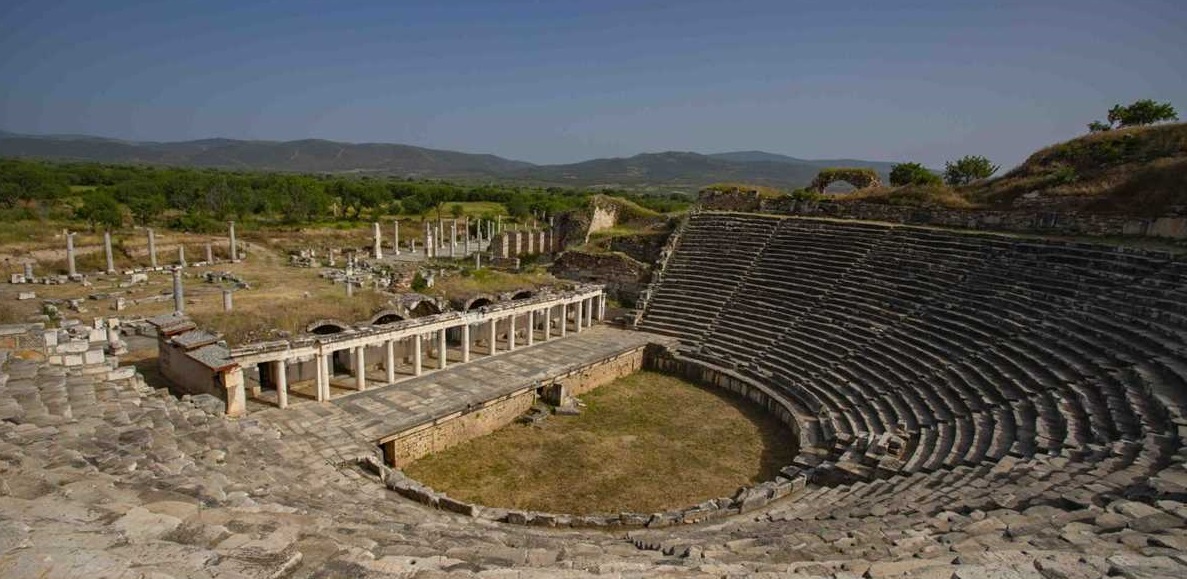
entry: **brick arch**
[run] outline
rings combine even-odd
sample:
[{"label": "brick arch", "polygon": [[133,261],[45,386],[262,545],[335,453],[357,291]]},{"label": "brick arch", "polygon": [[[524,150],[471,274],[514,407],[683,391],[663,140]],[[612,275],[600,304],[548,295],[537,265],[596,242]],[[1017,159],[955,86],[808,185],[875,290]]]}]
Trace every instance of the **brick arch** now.
[{"label": "brick arch", "polygon": [[405,320],[406,318],[404,314],[396,310],[390,309],[386,309],[379,312],[372,317],[369,322],[369,325],[383,325]]}]

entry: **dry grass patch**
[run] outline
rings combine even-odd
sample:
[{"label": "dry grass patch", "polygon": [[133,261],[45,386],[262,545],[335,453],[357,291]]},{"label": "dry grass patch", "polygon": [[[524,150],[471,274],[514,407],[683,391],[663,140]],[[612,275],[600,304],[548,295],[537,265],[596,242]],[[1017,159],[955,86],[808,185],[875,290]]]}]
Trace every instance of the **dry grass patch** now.
[{"label": "dry grass patch", "polygon": [[796,448],[791,431],[760,407],[722,392],[705,389],[666,375],[641,371],[582,396],[588,406],[579,417],[551,417],[540,426],[511,425],[494,433],[419,460],[406,469],[408,475],[452,496],[485,505],[577,514],[601,512],[653,512],[692,505],[711,498],[731,495],[740,487],[769,479],[793,458]]}]

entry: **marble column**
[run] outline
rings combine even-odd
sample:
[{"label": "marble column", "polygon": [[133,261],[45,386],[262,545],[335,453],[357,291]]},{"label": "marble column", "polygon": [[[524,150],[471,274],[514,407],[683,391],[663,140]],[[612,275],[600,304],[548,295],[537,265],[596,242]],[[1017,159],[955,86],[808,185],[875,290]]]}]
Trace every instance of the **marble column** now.
[{"label": "marble column", "polygon": [[560,308],[559,325],[560,332],[559,333],[560,337],[566,337],[567,333],[568,304],[561,303],[559,307]]},{"label": "marble column", "polygon": [[513,351],[516,346],[516,316],[513,314],[508,317],[509,322],[508,333],[508,342],[507,351]]},{"label": "marble column", "polygon": [[111,234],[109,230],[104,232],[104,246],[106,262],[106,271],[109,275],[115,273],[113,250]]},{"label": "marble column", "polygon": [[238,258],[238,254],[235,230],[235,221],[228,221],[229,231],[229,253],[231,261],[236,261]]},{"label": "marble column", "polygon": [[552,306],[551,306],[544,309],[544,315],[543,328],[542,341],[548,341],[551,334],[551,322]]},{"label": "marble column", "polygon": [[72,277],[77,275],[74,241],[74,233],[66,232],[67,252],[67,259],[68,275]]},{"label": "marble column", "polygon": [[388,340],[385,344],[385,361],[384,363],[386,375],[386,382],[389,384],[394,383],[396,378],[395,371],[396,366],[395,345],[395,340]]},{"label": "marble column", "polygon": [[205,246],[205,256],[206,260],[205,260],[208,265],[214,263],[212,244],[208,243]]},{"label": "marble column", "polygon": [[32,262],[24,262],[24,275],[28,283],[32,283],[34,276],[34,270]]},{"label": "marble column", "polygon": [[412,336],[413,346],[413,352],[412,356],[413,360],[413,372],[415,376],[419,376],[423,374],[422,361],[422,337],[420,334]]},{"label": "marble column", "polygon": [[394,240],[393,247],[395,255],[400,255],[400,248],[399,221],[395,220],[393,226]]},{"label": "marble column", "polygon": [[175,268],[173,271],[173,294],[176,312],[184,312],[184,302],[183,287],[180,268]]},{"label": "marble column", "polygon": [[276,387],[278,399],[278,406],[283,409],[288,406],[287,368],[287,363],[283,360],[273,362],[273,375]]},{"label": "marble column", "polygon": [[489,333],[489,342],[488,355],[495,355],[497,352],[497,320],[493,318],[489,321],[488,329]]},{"label": "marble column", "polygon": [[149,228],[148,230],[148,247],[150,262],[150,266],[154,269],[158,267],[158,263],[156,251],[155,237],[155,233],[153,229]]},{"label": "marble column", "polygon": [[187,263],[185,255],[185,250],[184,246],[179,244],[178,247],[178,265],[183,268],[187,267]]},{"label": "marble column", "polygon": [[231,312],[233,309],[233,292],[230,290],[223,290],[222,295],[222,303],[224,312]]},{"label": "marble column", "polygon": [[332,353],[323,355],[324,354],[316,354],[316,382],[316,398],[318,402],[323,402],[329,400],[329,395],[330,389],[329,382],[331,365],[330,360]]},{"label": "marble column", "polygon": [[574,329],[575,333],[579,333],[582,331],[583,305],[583,300],[579,300],[573,303],[575,309],[574,314]]},{"label": "marble column", "polygon": [[445,369],[447,366],[447,352],[448,354],[446,329],[443,328],[438,330],[437,340],[438,348],[438,369]]},{"label": "marble column", "polygon": [[378,222],[373,222],[373,257],[376,259],[382,259],[382,245],[380,225]]},{"label": "marble column", "polygon": [[526,346],[532,346],[534,343],[534,336],[536,321],[534,310],[530,310],[527,315],[527,321]]},{"label": "marble column", "polygon": [[365,346],[356,346],[354,350],[355,382],[356,391],[364,391],[366,388],[366,383]]},{"label": "marble column", "polygon": [[469,323],[461,325],[461,329],[462,337],[461,335],[462,353],[462,362],[466,363],[470,361],[470,327]]}]

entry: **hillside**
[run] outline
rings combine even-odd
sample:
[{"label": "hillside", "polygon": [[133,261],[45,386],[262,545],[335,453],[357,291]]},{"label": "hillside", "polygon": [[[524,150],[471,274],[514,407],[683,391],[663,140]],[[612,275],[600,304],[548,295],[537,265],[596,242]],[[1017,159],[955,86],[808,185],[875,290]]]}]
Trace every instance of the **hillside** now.
[{"label": "hillside", "polygon": [[1090,134],[1037,151],[1018,167],[1001,176],[958,190],[971,202],[991,208],[1034,208],[1156,215],[1187,211],[1187,123],[1144,126]]},{"label": "hillside", "polygon": [[362,173],[465,180],[499,180],[538,185],[692,193],[712,182],[739,181],[789,189],[807,185],[823,165],[869,166],[885,174],[891,164],[856,160],[833,161],[805,160],[758,151],[709,155],[681,152],[648,153],[626,158],[596,159],[572,164],[538,165],[489,155],[465,153],[396,144],[355,144],[313,139],[286,142],[213,139],[177,142],[137,142],[77,135],[37,136],[0,132],[0,157],[13,157],[129,164],[143,164],[306,173]]},{"label": "hillside", "polygon": [[355,144],[313,139],[283,142],[216,139],[164,143],[150,142],[132,142],[92,137],[52,137],[0,134],[0,156],[119,163],[138,163],[196,167],[296,172],[368,172],[433,177],[485,177],[532,166],[528,163],[504,159],[493,155],[471,154],[394,144]]}]

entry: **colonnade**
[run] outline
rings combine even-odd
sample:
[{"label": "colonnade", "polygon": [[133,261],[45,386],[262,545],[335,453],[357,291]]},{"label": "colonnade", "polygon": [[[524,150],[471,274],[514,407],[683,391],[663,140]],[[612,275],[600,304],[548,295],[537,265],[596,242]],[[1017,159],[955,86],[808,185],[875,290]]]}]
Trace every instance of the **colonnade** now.
[{"label": "colonnade", "polygon": [[[415,377],[433,369],[445,369],[452,363],[468,363],[477,356],[492,356],[583,331],[605,316],[605,296],[600,285],[561,294],[548,294],[523,300],[504,302],[465,312],[452,312],[335,334],[324,335],[289,343],[282,349],[274,343],[232,349],[231,356],[239,365],[236,372],[256,364],[261,368],[260,377],[269,376],[268,385],[276,389],[278,407],[287,407],[289,400],[289,374],[295,372],[307,380],[311,368],[316,401],[325,402],[333,397],[332,386],[343,386],[333,379],[343,371],[351,376],[348,386],[356,391],[397,382],[399,373]],[[380,370],[383,378],[369,377],[367,372]]]}]

